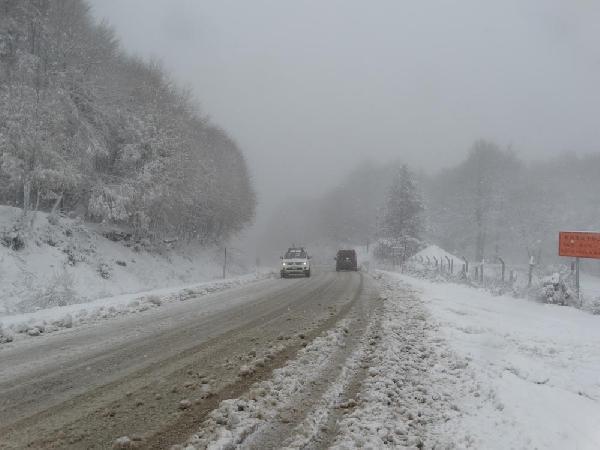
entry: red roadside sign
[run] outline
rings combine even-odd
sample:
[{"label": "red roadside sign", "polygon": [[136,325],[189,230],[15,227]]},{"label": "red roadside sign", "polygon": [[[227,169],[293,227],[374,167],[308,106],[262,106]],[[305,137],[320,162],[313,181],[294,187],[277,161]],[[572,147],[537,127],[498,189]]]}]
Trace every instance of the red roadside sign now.
[{"label": "red roadside sign", "polygon": [[600,233],[596,232],[559,232],[559,256],[586,258],[600,259]]}]

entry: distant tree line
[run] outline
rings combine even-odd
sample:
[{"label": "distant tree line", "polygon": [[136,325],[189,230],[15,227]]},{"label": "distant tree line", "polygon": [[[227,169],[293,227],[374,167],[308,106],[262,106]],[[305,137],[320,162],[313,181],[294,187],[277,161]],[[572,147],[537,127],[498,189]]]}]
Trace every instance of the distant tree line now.
[{"label": "distant tree line", "polygon": [[517,262],[526,262],[529,256],[549,262],[557,262],[558,230],[600,230],[600,198],[597,194],[600,188],[600,154],[580,155],[569,153],[543,161],[523,162],[512,149],[502,149],[492,142],[480,140],[474,144],[463,162],[432,177],[423,185],[428,208],[427,220],[429,237],[450,251],[463,253],[468,259],[492,261],[498,256]]},{"label": "distant tree line", "polygon": [[208,242],[224,239],[240,230],[253,218],[256,200],[244,157],[233,140],[223,131],[200,115],[189,93],[176,86],[158,64],[145,62],[124,53],[110,28],[104,23],[96,24],[91,17],[88,5],[82,0],[0,0],[0,203],[24,208],[47,210],[57,207],[93,220],[126,225],[139,234],[157,238],[168,236]]},{"label": "distant tree line", "polygon": [[[338,186],[319,199],[304,202],[301,215],[296,215],[289,225],[279,232],[283,236],[303,235],[304,242],[327,242],[337,245],[364,245],[376,242],[390,248],[407,244],[409,252],[417,249],[419,241],[435,243],[449,251],[473,261],[494,262],[498,256],[508,261],[526,264],[530,256],[544,264],[560,261],[557,255],[558,230],[600,230],[600,154],[580,156],[570,152],[544,161],[523,162],[512,149],[503,149],[491,141],[478,140],[471,147],[464,160],[452,167],[433,174],[416,174],[401,164],[364,164],[341,181]],[[273,215],[280,222],[286,223],[286,212],[282,210]],[[277,231],[271,228],[269,236],[277,236]]]}]

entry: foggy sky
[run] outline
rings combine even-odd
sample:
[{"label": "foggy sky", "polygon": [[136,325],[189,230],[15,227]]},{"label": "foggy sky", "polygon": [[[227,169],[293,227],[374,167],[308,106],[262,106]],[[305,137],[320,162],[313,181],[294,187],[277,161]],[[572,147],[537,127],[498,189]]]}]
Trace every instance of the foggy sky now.
[{"label": "foggy sky", "polygon": [[369,157],[381,162],[399,158],[417,168],[432,171],[459,161],[477,137],[493,140],[502,147],[511,146],[523,159],[539,158],[567,151],[596,152],[600,141],[600,50],[600,2],[577,0],[497,1],[463,0],[430,0],[426,1],[276,0],[92,0],[95,15],[112,23],[125,48],[142,56],[159,58],[176,79],[191,88],[205,111],[237,141],[247,157],[264,209],[292,191],[315,194],[333,185],[351,168]]}]

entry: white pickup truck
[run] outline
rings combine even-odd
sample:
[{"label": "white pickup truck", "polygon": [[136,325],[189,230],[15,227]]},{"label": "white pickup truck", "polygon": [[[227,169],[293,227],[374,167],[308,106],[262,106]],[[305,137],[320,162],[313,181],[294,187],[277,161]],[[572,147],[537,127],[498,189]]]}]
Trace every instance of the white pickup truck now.
[{"label": "white pickup truck", "polygon": [[311,273],[310,264],[310,257],[304,248],[300,247],[301,248],[289,248],[285,255],[281,257],[282,263],[281,270],[280,272],[281,278],[285,278],[289,276],[298,275],[310,277]]}]

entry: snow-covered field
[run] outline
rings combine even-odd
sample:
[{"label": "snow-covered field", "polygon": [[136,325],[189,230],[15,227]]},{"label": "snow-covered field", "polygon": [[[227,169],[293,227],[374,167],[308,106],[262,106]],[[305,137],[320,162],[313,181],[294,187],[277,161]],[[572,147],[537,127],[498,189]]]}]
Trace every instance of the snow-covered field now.
[{"label": "snow-covered field", "polygon": [[493,449],[519,448],[558,449],[572,448],[583,449],[600,449],[600,318],[574,309],[500,296],[492,296],[484,291],[447,283],[434,283],[398,274],[386,274],[400,285],[407,284],[418,290],[426,307],[440,327],[441,335],[459,357],[466,358],[472,382],[470,390],[459,389],[456,393],[456,404],[460,414],[447,422],[442,430],[446,436],[453,437],[465,447]]},{"label": "snow-covered field", "polygon": [[600,278],[586,273],[581,273],[580,279],[581,287],[581,291],[582,295],[589,299],[600,299]]}]

